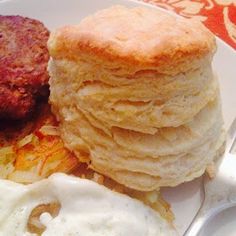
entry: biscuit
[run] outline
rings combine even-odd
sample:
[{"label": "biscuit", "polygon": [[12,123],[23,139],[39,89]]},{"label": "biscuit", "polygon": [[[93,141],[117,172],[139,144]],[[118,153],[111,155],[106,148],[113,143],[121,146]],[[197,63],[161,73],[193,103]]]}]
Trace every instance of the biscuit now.
[{"label": "biscuit", "polygon": [[104,174],[129,187],[144,191],[149,191],[164,186],[173,186],[200,176],[214,159],[223,142],[224,133],[222,129],[223,123],[217,78],[212,71],[211,60],[216,48],[214,36],[200,23],[177,17],[161,11],[139,8],[130,9],[120,6],[115,6],[97,13],[84,19],[79,25],[62,27],[51,34],[48,44],[51,59],[49,63],[51,102],[53,111],[60,123],[60,132],[66,146],[76,154],[78,158],[82,157],[89,160],[92,168]]}]

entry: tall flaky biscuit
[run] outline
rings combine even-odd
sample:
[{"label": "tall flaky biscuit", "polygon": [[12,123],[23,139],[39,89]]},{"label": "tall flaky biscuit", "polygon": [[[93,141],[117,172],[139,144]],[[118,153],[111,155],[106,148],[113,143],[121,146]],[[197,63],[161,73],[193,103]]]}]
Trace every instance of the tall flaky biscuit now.
[{"label": "tall flaky biscuit", "polygon": [[192,179],[202,174],[215,157],[223,143],[222,118],[217,77],[212,73],[211,60],[216,48],[214,36],[200,23],[184,19],[159,11],[142,8],[135,8],[131,9],[120,6],[115,6],[85,18],[79,25],[62,27],[51,34],[48,44],[51,59],[49,65],[51,94],[50,99],[53,111],[60,123],[61,134],[66,146],[79,157],[90,161],[92,168],[132,188],[145,191],[149,191],[162,186],[173,186]]}]

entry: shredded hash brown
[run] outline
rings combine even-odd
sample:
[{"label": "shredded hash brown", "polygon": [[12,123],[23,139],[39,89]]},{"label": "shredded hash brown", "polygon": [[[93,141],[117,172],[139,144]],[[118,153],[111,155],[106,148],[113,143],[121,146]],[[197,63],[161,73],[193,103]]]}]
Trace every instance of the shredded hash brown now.
[{"label": "shredded hash brown", "polygon": [[51,113],[50,108],[48,104],[44,104],[39,108],[40,112],[39,117],[35,120],[28,121],[28,123],[20,129],[15,131],[13,130],[3,130],[0,134],[2,142],[0,143],[2,147],[0,150],[0,177],[22,183],[31,183],[44,178],[55,172],[63,172],[68,173],[78,166],[78,159],[70,152],[65,148],[57,130],[57,124],[55,119]]}]

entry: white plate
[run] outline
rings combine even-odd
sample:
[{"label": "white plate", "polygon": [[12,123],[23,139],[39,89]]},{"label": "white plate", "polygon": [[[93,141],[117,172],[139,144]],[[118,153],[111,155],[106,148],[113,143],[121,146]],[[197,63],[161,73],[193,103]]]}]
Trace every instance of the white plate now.
[{"label": "white plate", "polygon": [[[115,4],[119,4],[132,7],[140,5],[155,8],[155,7],[141,2],[122,0],[88,0],[84,1],[80,0],[0,0],[0,14],[5,15],[19,15],[26,16],[40,20],[51,30],[59,26],[67,24],[76,24],[84,17],[100,9],[108,7]],[[214,59],[214,68],[220,79],[221,91],[224,115],[226,128],[228,128],[233,119],[236,115],[236,52],[222,41],[218,39],[218,50]],[[181,235],[192,220],[200,205],[202,198],[202,191],[201,178],[200,178],[193,181],[174,188],[168,188],[164,189],[164,195],[171,205],[176,217],[175,224],[177,229]]]}]

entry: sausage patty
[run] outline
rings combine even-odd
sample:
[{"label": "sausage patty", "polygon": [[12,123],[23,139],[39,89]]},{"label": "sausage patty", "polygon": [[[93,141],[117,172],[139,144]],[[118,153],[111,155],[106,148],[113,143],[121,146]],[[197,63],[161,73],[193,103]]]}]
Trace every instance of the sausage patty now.
[{"label": "sausage patty", "polygon": [[47,63],[49,59],[49,56],[47,48],[47,41],[49,36],[49,32],[42,23],[37,20],[19,16],[0,16],[0,118],[9,119],[21,119],[26,117],[34,108],[37,99],[48,95],[48,81],[49,77],[47,71]]}]

